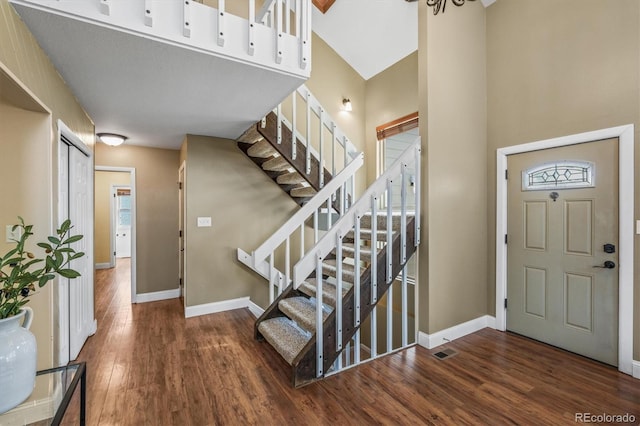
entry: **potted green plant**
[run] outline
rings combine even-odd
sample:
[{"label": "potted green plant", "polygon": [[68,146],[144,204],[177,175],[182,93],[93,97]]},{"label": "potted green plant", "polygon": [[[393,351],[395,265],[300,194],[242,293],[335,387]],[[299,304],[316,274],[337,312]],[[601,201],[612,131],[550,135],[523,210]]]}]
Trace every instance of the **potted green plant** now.
[{"label": "potted green plant", "polygon": [[57,275],[72,279],[80,276],[79,272],[70,268],[70,262],[83,256],[84,252],[77,252],[69,245],[82,239],[83,235],[71,235],[72,224],[68,219],[56,231],[56,235],[47,237],[47,241],[36,243],[44,252],[44,257],[38,257],[27,248],[27,241],[32,234],[33,225],[25,225],[24,220],[19,216],[19,223],[13,227],[13,232],[18,231],[19,238],[15,240],[16,246],[0,257],[0,413],[7,411],[25,400],[32,393],[35,382],[37,344],[34,336],[29,330],[33,316],[32,308],[25,306],[38,288],[42,288]]}]

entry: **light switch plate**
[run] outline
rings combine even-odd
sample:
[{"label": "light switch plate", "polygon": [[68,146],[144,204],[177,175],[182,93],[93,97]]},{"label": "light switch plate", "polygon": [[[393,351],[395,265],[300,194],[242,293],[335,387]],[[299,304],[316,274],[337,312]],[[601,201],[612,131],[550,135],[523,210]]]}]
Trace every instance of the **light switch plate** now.
[{"label": "light switch plate", "polygon": [[212,221],[211,217],[198,217],[197,220],[197,226],[200,227],[211,227],[212,225]]},{"label": "light switch plate", "polygon": [[13,243],[20,239],[22,235],[22,229],[18,227],[13,232],[12,228],[15,226],[13,225],[6,225],[6,242],[9,243]]}]

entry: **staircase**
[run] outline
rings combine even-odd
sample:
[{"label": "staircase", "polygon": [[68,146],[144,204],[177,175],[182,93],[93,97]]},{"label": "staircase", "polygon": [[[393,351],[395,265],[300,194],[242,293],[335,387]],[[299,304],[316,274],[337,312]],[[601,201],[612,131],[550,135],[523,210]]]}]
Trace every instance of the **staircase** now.
[{"label": "staircase", "polygon": [[[357,152],[355,148],[344,135],[339,132],[335,123],[323,111],[318,102],[304,84],[292,94],[289,107],[297,110],[298,98],[302,97],[305,107],[306,137],[296,130],[295,115],[292,122],[285,118],[280,105],[274,112],[270,112],[263,120],[250,127],[236,140],[240,149],[292,198],[300,207],[311,199],[336,173],[336,162],[342,159],[344,167]],[[332,166],[332,171],[327,170],[324,165],[325,134],[327,130],[331,130],[331,151],[329,155]],[[331,205],[336,212],[340,211],[342,196],[340,192]],[[320,129],[319,133],[312,135],[311,130],[312,125]],[[345,200],[348,206],[351,200],[350,194],[345,194]],[[343,153],[342,158],[338,159],[337,148]]]},{"label": "staircase", "polygon": [[[239,147],[302,207],[264,243],[250,254],[238,249],[238,259],[269,281],[270,305],[256,321],[255,338],[267,341],[291,368],[293,386],[300,387],[363,361],[360,351],[367,336],[361,336],[362,325],[368,317],[371,330],[366,349],[369,360],[415,343],[415,336],[409,336],[408,298],[411,291],[408,284],[407,263],[418,248],[420,231],[419,209],[420,203],[420,140],[415,141],[386,172],[369,187],[355,202],[355,174],[363,163],[363,155],[352,151],[347,140],[319,107],[317,116],[332,132],[332,142],[344,140],[344,168],[334,173],[324,168],[323,131],[319,132],[314,150],[308,119],[306,123],[306,137],[296,129],[295,100],[292,121],[284,117],[282,105],[246,132],[238,141]],[[393,345],[394,308],[392,286],[400,286],[401,312],[401,345]],[[386,352],[378,351],[378,331],[377,306],[383,299],[386,307],[386,336]],[[330,167],[335,171],[335,147]],[[303,87],[303,98],[310,99],[307,89]],[[323,225],[319,219],[324,216],[326,220]],[[299,244],[299,254],[293,246]]]},{"label": "staircase", "polygon": [[[387,246],[386,216],[378,215],[378,241],[383,242],[383,247],[373,251],[371,221],[373,217],[369,214],[362,217],[359,243],[355,241],[353,231],[343,238],[342,255],[338,257],[335,248],[327,259],[322,262],[322,280],[317,280],[316,276],[307,278],[296,290],[291,284],[256,322],[256,339],[265,339],[293,368],[293,383],[296,388],[316,380],[317,341],[315,337],[316,323],[317,287],[321,284],[323,297],[322,314],[323,354],[322,371],[328,372],[342,351],[353,338],[360,325],[354,313],[354,306],[359,306],[360,318],[366,318],[387,291],[392,281],[387,283]],[[400,216],[394,216],[392,222],[392,252],[397,253],[392,260],[391,275],[395,278],[405,266],[401,259]],[[407,260],[415,251],[414,217],[407,215],[406,235],[408,245]],[[342,349],[337,347],[335,335],[337,318],[336,308],[339,304],[342,312]],[[377,287],[371,287],[371,270],[377,269]],[[336,284],[339,268],[342,274],[342,288],[339,295]],[[360,250],[361,266],[356,273],[355,251]],[[359,292],[354,286],[359,281]],[[354,278],[359,272],[359,280]]]}]

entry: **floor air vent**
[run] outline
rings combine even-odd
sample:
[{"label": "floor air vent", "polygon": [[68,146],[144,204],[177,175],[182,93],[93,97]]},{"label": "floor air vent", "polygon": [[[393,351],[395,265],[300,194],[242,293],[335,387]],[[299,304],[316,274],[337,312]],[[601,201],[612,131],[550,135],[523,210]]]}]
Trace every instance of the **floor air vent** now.
[{"label": "floor air vent", "polygon": [[443,360],[454,356],[458,354],[457,353],[456,351],[452,349],[444,349],[444,350],[434,353],[433,356],[440,360]]}]

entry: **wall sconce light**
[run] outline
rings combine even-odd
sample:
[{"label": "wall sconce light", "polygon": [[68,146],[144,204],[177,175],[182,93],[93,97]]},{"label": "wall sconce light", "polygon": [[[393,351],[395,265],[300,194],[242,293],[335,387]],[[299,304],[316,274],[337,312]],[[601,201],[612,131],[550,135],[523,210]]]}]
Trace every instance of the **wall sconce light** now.
[{"label": "wall sconce light", "polygon": [[344,98],[342,102],[343,104],[343,110],[349,112],[350,112],[354,109],[352,109],[352,104],[349,98]]},{"label": "wall sconce light", "polygon": [[97,135],[100,141],[110,146],[118,146],[124,143],[128,138],[122,135],[111,133],[98,133]]}]

